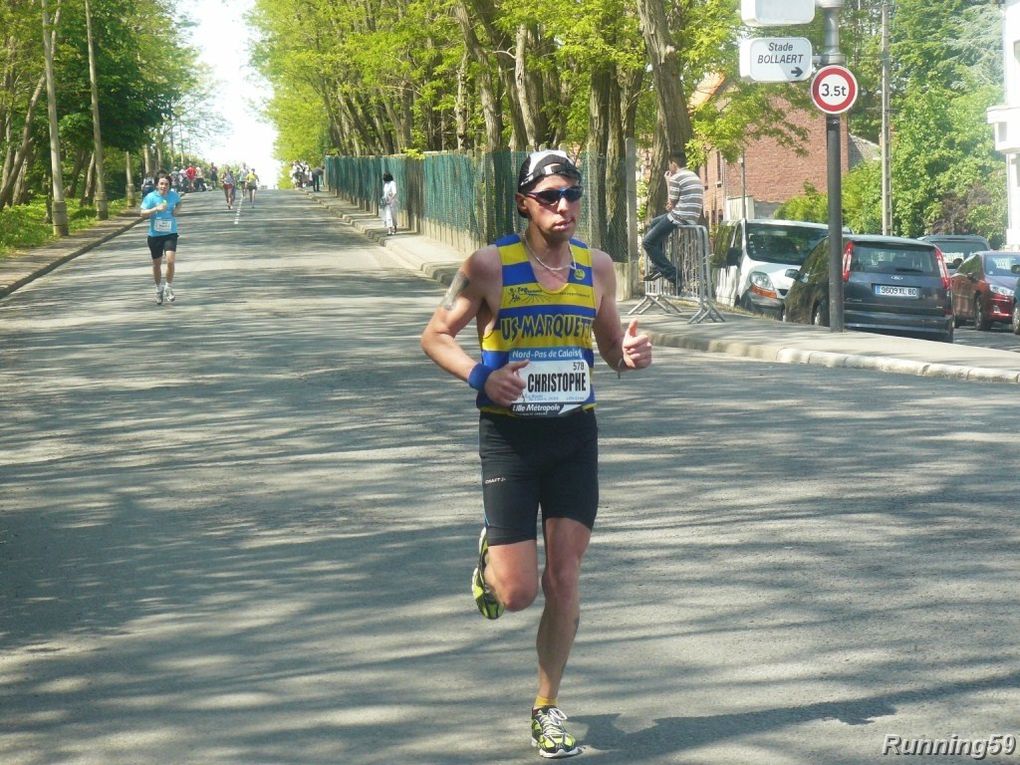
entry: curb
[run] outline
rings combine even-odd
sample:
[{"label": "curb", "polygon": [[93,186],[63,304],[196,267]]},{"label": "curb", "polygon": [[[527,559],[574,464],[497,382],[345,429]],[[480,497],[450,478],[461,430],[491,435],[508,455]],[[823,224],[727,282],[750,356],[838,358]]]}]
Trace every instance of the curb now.
[{"label": "curb", "polygon": [[[729,355],[786,364],[803,364],[835,368],[872,370],[887,373],[977,382],[1020,384],[1020,372],[980,367],[976,367],[827,351],[811,350],[772,344],[758,344],[732,340],[721,340],[687,334],[673,334],[654,329],[646,331],[653,343],[662,346]],[[448,263],[422,263],[410,255],[401,252],[402,247],[391,242],[381,227],[375,229],[362,225],[365,221],[378,218],[369,212],[355,217],[329,203],[329,199],[312,197],[322,206],[334,213],[346,224],[356,228],[363,234],[388,250],[411,270],[448,286],[462,261],[452,261]]]},{"label": "curb", "polygon": [[882,357],[766,345],[761,345],[729,340],[715,340],[694,335],[678,335],[652,330],[647,333],[655,345],[707,352],[716,352],[741,357],[787,364],[801,364],[850,369],[867,369],[889,373],[977,382],[1020,384],[1020,372],[980,367],[973,367]]},{"label": "curb", "polygon": [[[78,246],[53,260],[42,264],[24,276],[8,284],[0,285],[0,299],[6,297],[27,284],[117,236],[125,232],[141,221],[142,217],[134,217],[128,222],[111,228],[104,232],[96,238],[86,240]],[[49,247],[59,247],[62,242],[58,241],[34,250],[39,253]],[[30,257],[33,251],[29,250],[25,257]]]}]

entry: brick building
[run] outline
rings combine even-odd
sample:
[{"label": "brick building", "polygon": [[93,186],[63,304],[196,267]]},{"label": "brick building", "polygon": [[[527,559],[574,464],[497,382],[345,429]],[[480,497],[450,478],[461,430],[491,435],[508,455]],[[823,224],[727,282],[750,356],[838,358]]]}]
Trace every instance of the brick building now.
[{"label": "brick building", "polygon": [[[790,107],[787,113],[787,121],[806,130],[807,136],[801,154],[771,138],[749,141],[741,158],[730,163],[717,151],[710,151],[706,164],[699,172],[705,182],[705,215],[711,227],[720,221],[741,218],[770,218],[782,203],[805,192],[805,183],[824,194],[827,188],[826,117],[816,109],[804,110]],[[841,122],[841,152],[843,174],[863,160],[877,156],[877,145],[849,136],[845,114]],[[700,84],[691,106],[707,100],[713,101],[721,108],[726,108],[725,81],[719,78]]]}]

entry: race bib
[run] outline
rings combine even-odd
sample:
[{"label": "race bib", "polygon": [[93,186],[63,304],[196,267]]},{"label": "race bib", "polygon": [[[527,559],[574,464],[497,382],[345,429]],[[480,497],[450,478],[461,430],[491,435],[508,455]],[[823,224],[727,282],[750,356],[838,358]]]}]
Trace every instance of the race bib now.
[{"label": "race bib", "polygon": [[518,372],[525,383],[525,388],[520,398],[511,404],[510,410],[518,416],[539,417],[558,416],[577,409],[590,398],[591,390],[591,376],[589,367],[580,348],[544,348],[540,349],[519,349],[511,351],[509,358],[511,362],[526,360],[530,363]]},{"label": "race bib", "polygon": [[158,218],[154,220],[154,230],[159,233],[172,233],[172,220],[168,219]]}]

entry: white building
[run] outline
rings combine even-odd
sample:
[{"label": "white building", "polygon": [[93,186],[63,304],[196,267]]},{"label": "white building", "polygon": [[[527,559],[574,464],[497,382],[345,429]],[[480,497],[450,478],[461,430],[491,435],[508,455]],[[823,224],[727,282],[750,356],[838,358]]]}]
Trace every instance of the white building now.
[{"label": "white building", "polygon": [[994,129],[995,149],[1005,155],[1007,165],[1007,198],[1008,220],[1003,248],[1020,249],[1020,0],[1002,0],[1003,24],[1004,78],[1005,103],[987,109],[987,119]]}]

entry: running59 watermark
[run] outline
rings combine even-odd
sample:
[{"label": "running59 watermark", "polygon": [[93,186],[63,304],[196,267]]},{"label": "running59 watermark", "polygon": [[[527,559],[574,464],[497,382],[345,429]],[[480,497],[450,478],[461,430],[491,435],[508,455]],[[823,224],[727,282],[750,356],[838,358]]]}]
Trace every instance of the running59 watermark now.
[{"label": "running59 watermark", "polygon": [[908,738],[893,734],[886,734],[882,749],[882,756],[935,756],[939,755],[958,756],[968,756],[977,761],[984,760],[987,756],[1014,755],[1018,750],[1018,737],[1012,734],[993,734],[985,738],[966,739],[955,734],[943,739]]}]

